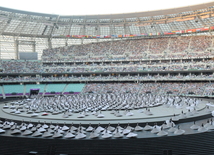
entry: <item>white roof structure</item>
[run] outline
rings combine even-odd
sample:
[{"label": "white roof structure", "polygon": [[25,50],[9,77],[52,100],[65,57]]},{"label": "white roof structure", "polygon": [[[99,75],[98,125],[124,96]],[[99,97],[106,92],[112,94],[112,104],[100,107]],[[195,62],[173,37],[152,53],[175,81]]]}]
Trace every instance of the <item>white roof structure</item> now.
[{"label": "white roof structure", "polygon": [[[23,36],[46,37],[55,36],[78,35],[101,35],[124,34],[131,34],[146,33],[161,32],[178,30],[183,29],[199,28],[200,27],[212,26],[213,22],[213,10],[214,2],[206,3],[184,7],[162,10],[139,12],[132,13],[110,14],[100,15],[68,16],[64,16],[48,14],[37,13],[17,10],[0,7],[0,20],[1,24],[0,29],[0,33],[4,35]],[[191,22],[195,20],[199,21],[197,23]],[[151,29],[150,25],[155,26]]]}]

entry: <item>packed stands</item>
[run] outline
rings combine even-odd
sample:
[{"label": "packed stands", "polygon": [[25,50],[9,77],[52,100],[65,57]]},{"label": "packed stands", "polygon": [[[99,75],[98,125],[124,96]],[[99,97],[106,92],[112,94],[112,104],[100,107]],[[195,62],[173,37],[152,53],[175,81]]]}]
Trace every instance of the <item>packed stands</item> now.
[{"label": "packed stands", "polygon": [[[214,75],[212,70],[214,69],[213,60],[214,53],[212,48],[213,42],[211,36],[180,36],[176,37],[154,38],[113,41],[76,45],[47,49],[43,51],[42,61],[18,60],[3,60],[0,62],[2,77],[1,75],[0,82],[5,83],[22,83],[31,82],[35,83],[60,82],[68,83],[68,84],[52,84],[42,88],[42,92],[49,93],[54,92],[60,93],[79,92],[86,93],[90,92],[97,93],[123,93],[127,92],[144,93],[151,92],[157,94],[168,94],[181,95],[190,93],[200,95],[212,95],[212,86],[208,87],[209,83],[214,80]],[[85,83],[76,87],[75,84],[69,84],[71,82]],[[29,86],[26,85],[25,93],[29,93]],[[189,83],[193,81],[198,81],[195,83]],[[106,82],[104,83],[96,83],[98,82]]]},{"label": "packed stands", "polygon": [[110,83],[102,84],[98,83],[88,84],[84,87],[83,93],[132,93],[144,93],[161,94],[170,95],[168,94],[179,95],[197,95],[201,96],[205,95],[204,92],[208,95],[212,95],[214,88],[213,83],[204,82],[202,83],[180,83],[175,82],[171,83]]},{"label": "packed stands", "polygon": [[207,58],[206,60],[200,59],[190,59],[191,61],[180,60],[174,61],[167,60],[166,62],[162,61],[147,61],[143,62],[135,61],[137,62],[132,61],[122,62],[116,62],[90,63],[92,64],[86,63],[75,64],[65,63],[43,63],[43,66],[40,61],[34,62],[36,61],[30,62],[32,61],[20,61],[16,60],[4,61],[2,63],[3,68],[2,73],[74,73],[97,72],[130,72],[153,71],[180,71],[187,70],[185,71],[192,70],[213,70],[214,68],[213,62],[214,60],[210,59]]},{"label": "packed stands", "polygon": [[40,94],[43,94],[43,92],[46,92],[46,94],[52,94],[54,95],[60,93],[60,94],[87,93],[103,94],[110,93],[118,94],[129,93],[133,93],[142,94],[149,93],[163,95],[191,95],[208,96],[212,96],[214,92],[214,85],[213,83],[205,82],[170,82],[159,82],[135,83],[125,82],[117,83],[113,82],[115,83],[100,83],[76,84],[72,83],[66,84],[46,84],[48,85],[42,84],[33,84],[19,85],[15,84],[11,85],[3,85],[3,89],[0,91],[5,93],[3,94],[16,95],[20,95],[22,96],[24,94],[29,95],[30,93],[30,89],[39,89]]},{"label": "packed stands", "polygon": [[160,59],[175,58],[179,55],[179,58],[186,58],[190,57],[193,58],[202,57],[213,56],[213,52],[209,52],[209,48],[212,48],[213,44],[211,36],[189,36],[187,37],[177,37],[155,38],[150,39],[128,40],[118,41],[97,43],[81,45],[71,45],[73,46],[52,49],[48,49],[44,50],[42,58],[43,62],[50,61],[93,61],[100,60],[98,61],[109,60],[122,60],[155,59]]}]

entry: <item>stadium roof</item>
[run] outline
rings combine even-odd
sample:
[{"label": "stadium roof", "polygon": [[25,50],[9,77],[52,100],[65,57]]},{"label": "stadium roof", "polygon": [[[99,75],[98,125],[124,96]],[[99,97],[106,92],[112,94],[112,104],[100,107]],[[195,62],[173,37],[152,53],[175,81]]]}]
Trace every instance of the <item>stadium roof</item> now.
[{"label": "stadium roof", "polygon": [[[153,33],[161,33],[165,32],[172,31],[212,26],[214,25],[214,19],[213,21],[214,13],[214,2],[209,2],[201,4],[162,10],[146,11],[142,12],[128,13],[113,14],[95,15],[83,15],[63,16],[59,15],[38,13],[12,9],[0,7],[0,34],[5,35],[23,36],[38,37],[64,37],[68,35],[95,35],[130,34]],[[153,29],[150,29],[152,25]]]},{"label": "stadium roof", "polygon": [[50,17],[60,16],[60,18],[68,18],[68,17],[72,18],[76,18],[93,19],[97,19],[97,18],[101,19],[112,18],[110,19],[125,18],[143,17],[154,16],[163,15],[176,14],[180,14],[178,13],[193,11],[211,7],[214,6],[214,2],[206,2],[208,3],[197,4],[189,6],[172,8],[166,9],[157,10],[147,11],[138,12],[128,13],[122,13],[108,14],[90,15],[69,15],[51,14],[43,13],[26,11],[22,10],[12,9],[4,7],[0,7],[0,10],[8,12],[10,12],[24,14],[39,16],[43,16]]},{"label": "stadium roof", "polygon": [[114,14],[123,13],[140,12],[145,11],[143,12],[148,12],[148,10],[165,10],[171,8],[182,7],[191,6],[196,4],[205,3],[211,2],[211,0],[179,0],[179,2],[177,2],[169,0],[151,0],[144,2],[140,0],[125,1],[121,0],[111,0],[100,2],[102,1],[96,0],[82,0],[74,1],[64,0],[60,0],[60,2],[56,1],[46,0],[47,1],[42,0],[38,0],[32,4],[33,3],[28,0],[12,0],[8,1],[2,1],[0,5],[3,7],[34,12],[44,13],[55,14],[62,16],[65,15],[87,15]]}]

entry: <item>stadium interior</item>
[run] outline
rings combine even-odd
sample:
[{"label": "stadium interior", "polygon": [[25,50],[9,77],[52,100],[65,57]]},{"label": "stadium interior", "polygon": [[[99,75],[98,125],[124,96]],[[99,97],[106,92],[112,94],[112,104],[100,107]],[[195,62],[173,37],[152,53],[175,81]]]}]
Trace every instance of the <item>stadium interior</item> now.
[{"label": "stadium interior", "polygon": [[214,110],[214,2],[210,2],[191,6],[161,10],[132,13],[76,16],[64,16],[23,11],[0,7],[0,106],[1,110],[0,117],[0,136],[2,140],[0,147],[0,154],[33,155],[106,154],[177,155],[184,154],[189,155],[204,154],[209,155],[214,154],[214,150],[212,146],[214,133],[214,124],[213,120]]}]

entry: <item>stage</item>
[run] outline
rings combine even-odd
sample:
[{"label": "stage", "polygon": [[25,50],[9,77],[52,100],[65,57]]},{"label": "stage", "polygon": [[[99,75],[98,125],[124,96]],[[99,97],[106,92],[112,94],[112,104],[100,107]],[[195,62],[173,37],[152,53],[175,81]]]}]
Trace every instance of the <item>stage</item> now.
[{"label": "stage", "polygon": [[[83,118],[78,118],[79,114],[80,113],[72,113],[72,115],[67,118],[63,118],[63,113],[62,113],[55,115],[50,114],[52,113],[45,112],[35,113],[38,114],[36,117],[32,117],[31,118],[32,114],[27,114],[26,112],[22,112],[19,114],[10,113],[13,109],[8,108],[4,109],[4,105],[7,104],[9,108],[11,106],[9,105],[13,102],[15,107],[19,107],[19,105],[14,103],[17,103],[21,100],[16,100],[14,101],[7,101],[3,102],[0,105],[1,110],[0,117],[5,119],[9,119],[18,121],[33,122],[37,123],[39,122],[54,123],[65,124],[63,123],[70,124],[80,124],[80,122],[83,126],[84,124],[88,125],[89,123],[94,124],[99,124],[97,123],[106,124],[110,124],[108,123],[114,124],[141,123],[150,123],[163,122],[166,120],[172,119],[174,115],[178,116],[183,112],[188,114],[188,107],[179,108],[173,107],[167,107],[164,105],[149,108],[152,114],[153,115],[147,115],[141,111],[145,110],[145,108],[134,110],[130,110],[131,113],[133,113],[133,116],[127,116],[124,114],[125,110],[119,110],[122,115],[121,117],[116,117],[113,113],[112,115],[112,111],[101,111],[104,116],[103,118],[98,118],[94,115],[91,114],[91,112],[88,112],[88,116],[87,116]],[[186,116],[183,120],[187,119],[191,119],[196,117],[200,117],[211,113],[206,110],[206,104],[211,102],[207,99],[203,99],[197,106],[197,113],[191,116]],[[212,111],[213,107],[212,108],[211,106],[210,111]]]},{"label": "stage", "polygon": [[[179,128],[185,131],[185,133],[181,135],[176,135],[172,132],[168,132],[169,129],[164,129],[168,134],[164,136],[159,136],[149,131],[141,130],[143,131],[132,131],[138,135],[134,138],[129,138],[125,135],[119,138],[111,137],[106,139],[102,138],[102,133],[95,139],[90,139],[90,132],[86,132],[86,137],[82,139],[70,138],[69,139],[65,138],[66,132],[63,133],[63,137],[56,138],[50,137],[45,138],[41,136],[33,137],[30,135],[12,134],[13,130],[8,128],[5,133],[1,133],[1,138],[4,142],[0,147],[2,155],[9,153],[19,155],[27,154],[27,152],[38,152],[38,154],[52,154],[56,155],[65,154],[156,154],[162,155],[166,152],[168,155],[186,154],[190,155],[201,154],[211,154],[214,150],[208,147],[214,142],[213,138],[214,132],[211,130],[202,133],[196,130],[189,129],[194,124],[193,121],[196,121],[196,125],[200,126],[203,124],[205,125],[207,121],[213,118],[211,114],[213,107],[208,110],[206,107],[207,102],[213,104],[213,101],[208,99],[203,99],[198,105],[197,113],[192,116],[186,117],[175,122],[175,128]],[[160,126],[167,120],[173,117],[174,113],[178,116],[180,115],[181,111],[187,112],[187,110],[181,109],[177,109],[174,107],[167,107],[163,105],[151,108],[152,115],[149,116],[139,112],[140,109],[131,111],[135,115],[131,116],[116,117],[109,111],[101,111],[106,116],[103,118],[97,118],[93,115],[83,118],[77,118],[78,113],[75,113],[68,118],[62,118],[62,114],[55,115],[49,114],[45,116],[42,116],[42,112],[36,117],[31,117],[25,113],[19,114],[11,114],[9,109],[2,109],[6,102],[8,105],[12,102],[16,102],[20,99],[15,100],[6,100],[0,103],[1,111],[0,116],[2,121],[16,122],[20,125],[24,122],[28,124],[30,122],[36,125],[41,124],[41,125],[45,124],[50,125],[50,123],[63,127],[64,125],[71,126],[72,122],[77,128],[80,124],[87,128],[90,122],[95,129],[99,123],[104,129],[110,122],[115,128],[119,122],[120,126],[124,128],[130,123],[131,127],[135,128],[138,122],[140,126],[144,127],[147,123],[152,126],[156,123]]]}]

